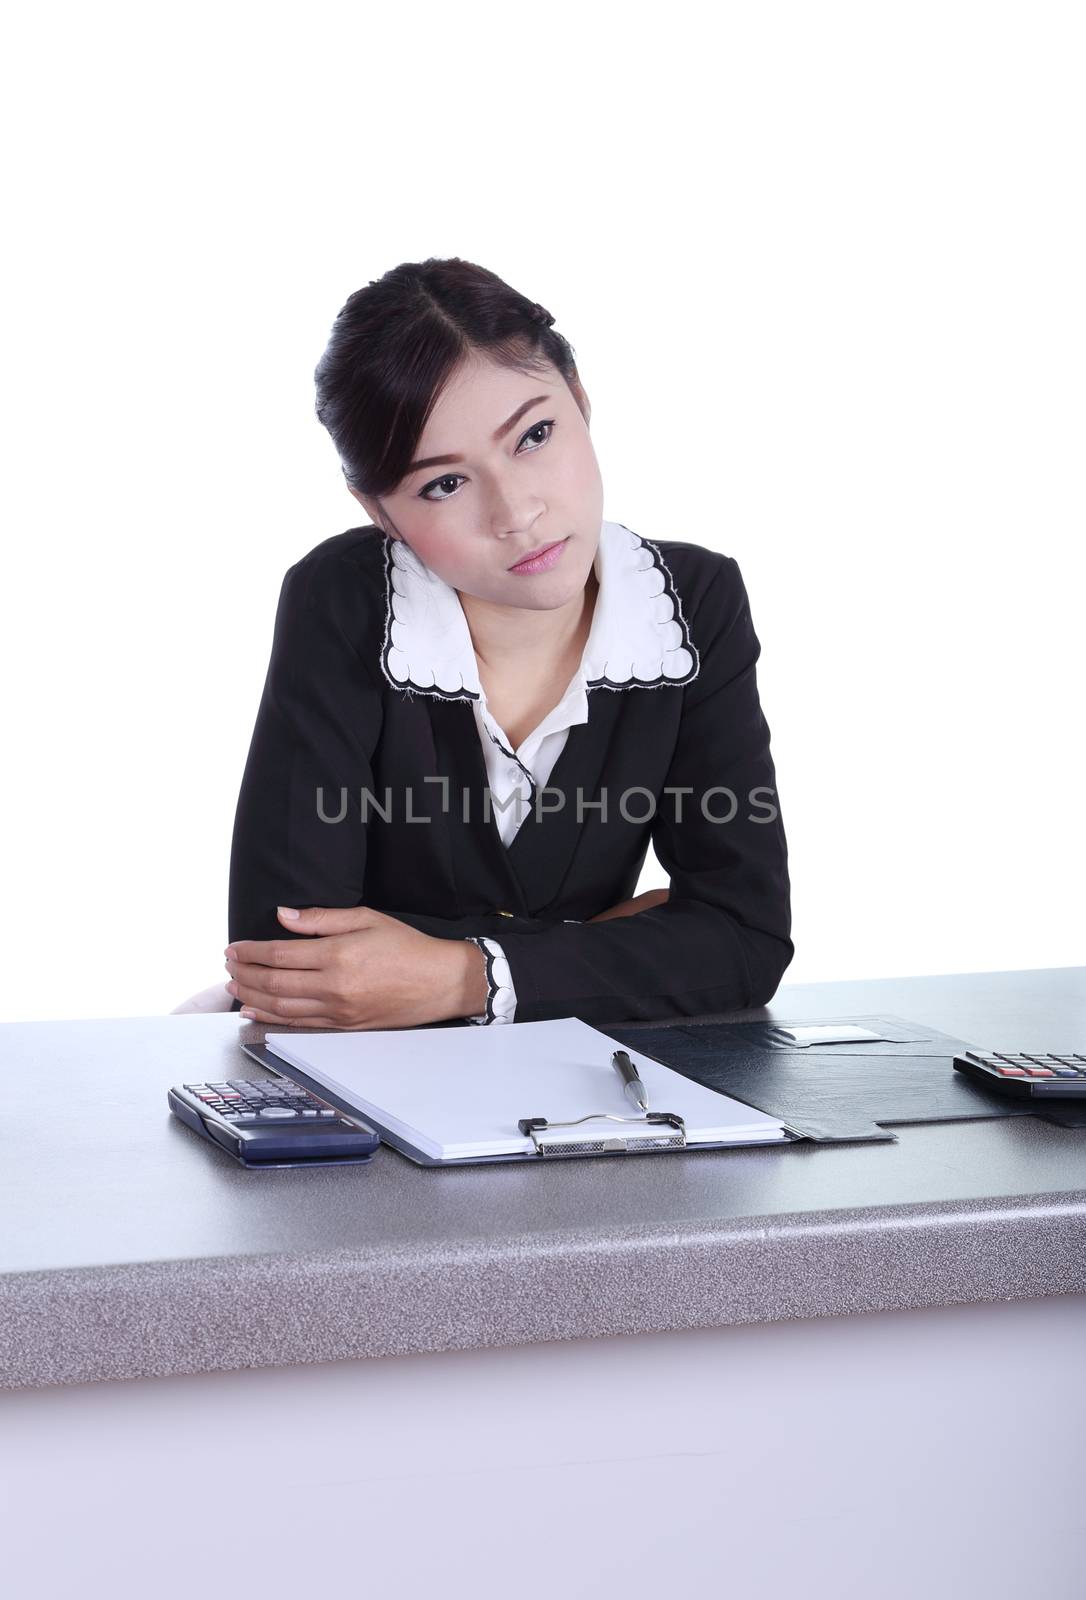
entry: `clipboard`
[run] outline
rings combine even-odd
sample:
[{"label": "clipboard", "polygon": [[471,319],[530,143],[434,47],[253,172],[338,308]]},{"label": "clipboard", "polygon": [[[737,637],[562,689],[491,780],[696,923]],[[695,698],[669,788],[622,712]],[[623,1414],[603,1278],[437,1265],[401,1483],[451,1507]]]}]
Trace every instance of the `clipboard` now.
[{"label": "clipboard", "polygon": [[549,1161],[604,1156],[624,1156],[746,1148],[778,1148],[796,1142],[810,1143],[810,1135],[781,1122],[783,1138],[770,1140],[759,1138],[688,1142],[683,1118],[675,1113],[655,1111],[629,1116],[606,1112],[590,1113],[571,1122],[551,1121],[537,1114],[518,1119],[519,1131],[533,1142],[535,1149],[494,1154],[435,1158],[383,1124],[369,1111],[362,1113],[320,1081],[287,1062],[263,1044],[240,1042],[243,1052],[274,1076],[297,1082],[335,1106],[352,1119],[371,1128],[392,1148],[419,1166],[443,1168],[496,1163]]}]

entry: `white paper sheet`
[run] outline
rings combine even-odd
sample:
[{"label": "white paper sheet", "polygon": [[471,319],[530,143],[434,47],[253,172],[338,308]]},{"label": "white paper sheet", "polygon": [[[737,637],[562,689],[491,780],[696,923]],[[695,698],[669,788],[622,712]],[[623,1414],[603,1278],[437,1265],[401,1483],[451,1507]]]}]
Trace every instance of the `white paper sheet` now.
[{"label": "white paper sheet", "polygon": [[[565,1122],[599,1112],[634,1117],[641,1115],[624,1094],[621,1077],[611,1062],[612,1051],[625,1047],[645,1086],[649,1110],[672,1112],[684,1117],[688,1143],[724,1140],[782,1140],[788,1138],[778,1118],[695,1082],[610,1037],[575,1017],[487,1028],[374,1030],[266,1035],[265,1044],[275,1054],[333,1092],[362,1117],[370,1116],[436,1159],[531,1152],[535,1145],[517,1129],[520,1118],[542,1116],[550,1122]],[[596,1127],[621,1136],[623,1124],[606,1122],[568,1130],[572,1138],[590,1136]]]}]

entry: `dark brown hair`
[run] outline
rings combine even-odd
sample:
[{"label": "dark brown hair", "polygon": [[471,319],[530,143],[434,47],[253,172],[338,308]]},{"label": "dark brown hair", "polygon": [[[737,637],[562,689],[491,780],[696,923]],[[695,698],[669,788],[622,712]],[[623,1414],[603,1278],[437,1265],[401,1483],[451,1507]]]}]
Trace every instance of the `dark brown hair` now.
[{"label": "dark brown hair", "polygon": [[476,351],[512,370],[541,374],[553,365],[569,385],[583,411],[573,347],[552,326],[553,316],[483,267],[456,257],[401,264],[352,294],[337,315],[326,348],[315,370],[316,414],[334,442],[348,487],[374,499],[395,489],[406,475],[429,415],[445,383],[466,356]]}]

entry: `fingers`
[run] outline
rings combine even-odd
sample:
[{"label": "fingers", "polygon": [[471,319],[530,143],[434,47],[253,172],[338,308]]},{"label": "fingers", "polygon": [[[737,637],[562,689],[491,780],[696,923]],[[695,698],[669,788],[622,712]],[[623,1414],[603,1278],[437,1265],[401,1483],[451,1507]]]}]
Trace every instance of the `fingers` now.
[{"label": "fingers", "polygon": [[273,968],[303,968],[320,966],[325,959],[320,939],[374,927],[390,919],[366,906],[344,908],[313,907],[296,909],[296,914],[291,917],[284,914],[296,908],[278,907],[277,912],[284,927],[308,937],[277,940],[235,940],[223,951],[226,958]]},{"label": "fingers", "polygon": [[272,996],[256,988],[231,983],[227,985],[228,990],[235,995],[241,1003],[242,1010],[247,1014],[252,1012],[258,1020],[273,1020],[279,1022],[294,1022],[303,1021],[310,1026],[314,1018],[326,1019],[333,1008],[327,997],[301,996]]},{"label": "fingers", "polygon": [[227,965],[238,964],[271,969],[311,969],[323,965],[328,957],[319,940],[298,940],[265,941],[237,940],[226,948]]},{"label": "fingers", "polygon": [[626,899],[587,920],[595,922],[633,915],[640,907],[634,899]]},{"label": "fingers", "polygon": [[333,992],[326,969],[277,969],[235,961],[226,961],[226,967],[232,981],[227,983],[228,991],[245,1000],[247,995],[256,1003],[276,1004],[281,1000],[307,999],[320,1002],[327,1010],[329,1000]]},{"label": "fingers", "polygon": [[646,891],[639,895],[621,902],[588,919],[589,922],[597,922],[618,917],[628,917],[667,902],[669,897],[669,889],[660,888]]},{"label": "fingers", "polygon": [[640,910],[648,909],[667,902],[669,898],[669,888],[658,888],[646,891],[637,897],[635,902]]},{"label": "fingers", "polygon": [[280,1020],[304,1018],[317,1015],[326,1016],[334,1009],[332,991],[323,973],[308,971],[273,971],[266,968],[242,966],[236,963],[227,963],[234,977],[226,984],[227,991],[240,1000],[243,1007],[253,1007]]},{"label": "fingers", "polygon": [[[274,1025],[281,1025],[298,1020],[289,1019],[276,1014],[246,1007],[239,1014],[248,1020]],[[344,1029],[343,1023],[327,1017],[317,1015],[304,1018],[307,1027],[328,1031]]]},{"label": "fingers", "polygon": [[372,926],[383,916],[363,905],[343,908],[315,907],[303,908],[277,907],[277,913],[283,926],[295,932],[311,935],[325,935],[352,932]]}]

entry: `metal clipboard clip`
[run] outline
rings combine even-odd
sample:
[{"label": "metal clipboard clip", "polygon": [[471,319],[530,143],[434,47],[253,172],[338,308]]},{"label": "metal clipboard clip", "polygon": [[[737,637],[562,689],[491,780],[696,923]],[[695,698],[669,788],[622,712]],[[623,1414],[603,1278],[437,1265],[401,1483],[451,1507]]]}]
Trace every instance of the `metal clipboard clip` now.
[{"label": "metal clipboard clip", "polygon": [[[551,1123],[544,1117],[525,1118],[518,1122],[519,1131],[532,1139],[538,1155],[544,1156],[610,1153],[635,1153],[643,1150],[685,1147],[687,1143],[684,1119],[678,1114],[662,1112],[648,1112],[640,1116],[622,1116],[610,1113],[589,1114],[573,1121]],[[556,1131],[572,1129],[586,1122],[597,1122],[601,1120],[626,1124],[645,1131],[614,1134],[598,1130],[594,1133],[577,1138]],[[667,1133],[652,1131],[662,1126],[669,1128]]]}]

